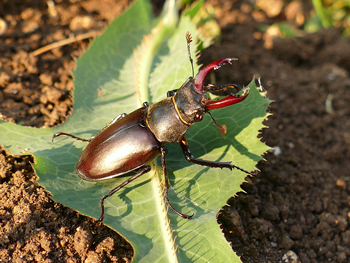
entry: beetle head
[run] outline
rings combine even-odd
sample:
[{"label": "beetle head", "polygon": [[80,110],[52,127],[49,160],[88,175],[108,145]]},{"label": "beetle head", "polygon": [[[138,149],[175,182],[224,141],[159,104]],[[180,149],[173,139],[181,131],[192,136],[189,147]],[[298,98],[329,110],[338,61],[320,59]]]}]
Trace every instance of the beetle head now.
[{"label": "beetle head", "polygon": [[205,104],[202,102],[206,100],[205,93],[197,91],[194,85],[194,79],[191,77],[189,77],[186,82],[182,85],[173,98],[174,98],[174,103],[175,107],[180,119],[186,124],[190,125],[203,119],[203,116],[206,112]]},{"label": "beetle head", "polygon": [[[187,46],[189,59],[192,67],[192,75],[181,87],[172,98],[178,115],[182,122],[188,125],[202,120],[205,113],[209,113],[215,126],[219,129],[222,134],[226,134],[226,126],[224,125],[219,126],[209,112],[210,110],[223,108],[242,101],[249,95],[249,88],[245,88],[243,94],[239,96],[233,95],[243,89],[234,84],[228,84],[217,88],[214,84],[210,84],[204,87],[204,81],[207,75],[213,70],[217,70],[224,64],[231,63],[234,58],[227,58],[213,62],[206,66],[194,77],[194,73],[193,62],[190,51],[190,44],[192,40],[191,34],[187,31],[186,36]],[[212,100],[207,96],[207,92],[217,95],[221,95],[228,96],[220,100]]]},{"label": "beetle head", "polygon": [[[231,61],[235,59],[227,58],[228,59],[219,60],[211,63],[205,67],[196,75],[195,80],[191,77],[186,81],[176,93],[174,97],[174,103],[180,119],[186,124],[191,125],[191,124],[202,120],[205,113],[209,113],[215,126],[219,129],[222,134],[226,134],[226,126],[224,125],[219,126],[209,112],[210,110],[223,108],[242,101],[249,95],[249,88],[245,88],[242,95],[234,95],[243,89],[234,84],[228,84],[217,88],[214,84],[210,84],[204,87],[204,81],[206,77],[212,70],[216,70],[226,63],[231,63]],[[218,100],[212,100],[206,95],[209,93],[221,96],[226,96],[225,98]]]}]

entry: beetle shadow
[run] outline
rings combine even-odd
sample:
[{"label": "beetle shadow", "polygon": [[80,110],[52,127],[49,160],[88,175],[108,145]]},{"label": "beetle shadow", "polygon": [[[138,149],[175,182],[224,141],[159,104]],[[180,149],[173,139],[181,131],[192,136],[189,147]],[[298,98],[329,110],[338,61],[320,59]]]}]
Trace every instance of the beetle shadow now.
[{"label": "beetle shadow", "polygon": [[[133,237],[137,236],[137,238],[134,238],[133,245],[137,246],[134,242],[141,242],[138,240],[142,240],[141,244],[139,243],[140,246],[147,247],[143,250],[150,251],[154,246],[154,241],[145,234],[138,233],[132,230],[130,230],[126,227],[118,228],[117,229],[116,224],[122,224],[124,218],[131,214],[135,208],[132,199],[128,198],[128,194],[139,189],[139,187],[145,186],[153,178],[140,179],[144,177],[142,176],[136,180],[137,182],[131,187],[124,187],[115,193],[117,197],[109,201],[109,206],[105,208],[105,215],[103,223],[109,227],[114,231],[116,231],[121,235],[125,237]],[[100,181],[94,182],[97,187],[101,187],[105,188],[110,185],[110,181],[114,179],[110,179],[105,181]],[[113,210],[122,204],[126,208],[125,212],[116,214],[113,213]],[[119,177],[122,182],[128,179],[128,178],[134,174],[134,172],[132,172]],[[101,199],[107,193],[109,192],[105,192],[101,195]],[[99,203],[96,203],[96,207],[100,208]],[[114,185],[119,185],[121,182],[119,182]],[[109,191],[113,189],[109,187]],[[108,213],[110,209],[112,213]],[[119,208],[117,212],[120,212]],[[108,200],[109,198],[105,199]]]},{"label": "beetle shadow", "polygon": [[[164,41],[163,41],[156,54],[153,59],[151,67],[150,72],[155,72],[157,68],[161,64],[163,60],[171,54],[171,51],[169,47],[169,39]],[[155,101],[155,97],[158,97],[158,91],[156,90],[151,90],[153,89],[149,90],[149,103],[155,103],[159,101]],[[173,74],[171,70],[165,70],[161,75],[159,78],[167,78],[169,74]],[[161,94],[163,99],[167,98],[166,97],[166,94],[168,90]]]},{"label": "beetle shadow", "polygon": [[[170,202],[176,204],[174,208],[178,208],[180,203],[181,203],[183,207],[187,207],[188,213],[190,214],[192,213],[197,214],[201,214],[206,211],[201,208],[205,202],[211,198],[206,192],[199,193],[199,188],[194,187],[197,182],[201,176],[207,172],[212,169],[218,169],[206,166],[201,166],[202,168],[199,172],[193,173],[193,176],[189,179],[190,175],[184,178],[177,180],[176,184],[177,184],[176,188],[181,189],[181,193],[178,192],[172,184],[175,179],[174,172],[177,170],[170,169],[168,174],[170,183],[170,188],[173,193],[169,196]],[[230,147],[231,146],[226,146],[220,157],[215,160],[210,160],[218,162],[224,161],[226,155]],[[184,157],[184,159],[181,163],[185,167],[189,167],[193,165],[199,166],[196,164],[187,162]],[[191,199],[190,195],[196,196],[196,200]],[[200,204],[197,200],[201,200]],[[192,205],[187,204],[191,203]],[[184,203],[184,199],[186,200]]]},{"label": "beetle shadow", "polygon": [[[208,262],[215,262],[214,258],[218,258],[215,254],[210,257],[207,258],[207,255],[210,251],[211,255],[213,251],[211,247],[207,247],[207,244],[201,244],[203,243],[203,239],[197,239],[195,240],[199,242],[192,242],[193,236],[197,236],[192,233],[201,233],[200,229],[201,225],[197,224],[196,225],[198,226],[194,227],[194,224],[191,224],[188,231],[182,231],[186,233],[181,237],[181,240],[186,240],[185,242],[178,246],[178,250],[183,250],[184,253],[182,253],[178,256],[182,258],[180,258],[180,262],[195,262],[200,258],[206,258],[207,263]],[[191,251],[192,253],[190,254],[186,253],[187,251]],[[181,226],[184,227],[186,223]],[[204,249],[207,248],[207,250]]]},{"label": "beetle shadow", "polygon": [[[152,178],[145,179],[147,180],[142,180],[143,176],[140,176],[140,178],[138,178],[134,181],[133,182],[133,186],[131,187],[126,186],[117,191],[113,196],[119,197],[114,199],[120,199],[124,204],[127,208],[125,212],[121,214],[115,215],[108,214],[108,208],[109,207],[105,207],[105,218],[110,217],[114,220],[117,218],[121,218],[126,217],[126,216],[131,214],[133,210],[133,204],[132,200],[128,197],[128,194],[132,191],[136,191],[141,187],[147,184],[151,179]],[[135,174],[135,172],[131,172],[116,178],[109,179],[102,181],[95,181],[96,186],[107,188],[110,189],[102,195],[101,198],[107,194],[109,194],[107,193],[113,189],[113,188],[107,186],[110,185],[112,180],[118,180],[118,183],[115,183],[115,186],[117,186]],[[114,204],[112,199],[109,197],[105,200],[107,200],[115,206],[118,207],[118,204]],[[113,206],[109,209],[113,210]]]},{"label": "beetle shadow", "polygon": [[[237,161],[228,159],[227,155],[231,147],[235,148],[239,154],[257,163],[261,158],[261,156],[249,151],[250,150],[235,138],[256,118],[265,117],[265,112],[255,115],[251,113],[244,117],[244,123],[240,122],[240,127],[235,126],[235,122],[225,117],[224,118],[217,117],[215,117],[215,110],[214,113],[214,117],[219,125],[225,123],[228,127],[228,132],[226,135],[222,136],[212,123],[209,116],[205,116],[204,120],[190,128],[186,135],[191,152],[195,159],[208,160],[202,157],[219,147],[224,147],[219,157],[214,160],[209,160],[207,161],[224,162],[231,162],[241,168],[247,170],[249,170]],[[202,166],[202,169],[198,172],[192,174],[192,178],[188,179],[191,175],[186,176],[186,178],[177,179],[177,185],[175,191],[180,188],[184,199],[190,200],[190,202],[195,205],[190,206],[189,210],[194,210],[198,213],[205,212],[200,208],[201,204],[196,203],[200,199],[203,205],[210,197],[204,192],[200,194],[195,186],[200,177],[205,173],[209,172],[209,169],[218,169],[206,166]],[[170,183],[174,183],[175,177],[174,173],[181,167],[190,167],[197,164],[186,161],[182,153],[183,160],[176,160],[176,165],[170,161],[167,162],[170,171],[169,176]],[[178,157],[182,149],[178,146],[168,145],[166,146],[169,150],[169,155],[175,153]],[[191,200],[190,195],[197,196],[195,200]],[[212,134],[218,134],[214,138]],[[209,132],[208,129],[215,129]],[[174,198],[179,199],[179,197]]]},{"label": "beetle shadow", "polygon": [[[129,94],[124,96],[121,96],[116,98],[106,99],[102,101],[94,101],[94,107],[104,105],[111,105],[113,104],[118,105],[118,102],[125,101],[125,100],[130,98],[134,96],[134,93]],[[114,117],[121,114],[124,112],[121,112]],[[85,108],[84,108],[85,111],[89,110]],[[108,125],[108,123],[105,124]]]}]

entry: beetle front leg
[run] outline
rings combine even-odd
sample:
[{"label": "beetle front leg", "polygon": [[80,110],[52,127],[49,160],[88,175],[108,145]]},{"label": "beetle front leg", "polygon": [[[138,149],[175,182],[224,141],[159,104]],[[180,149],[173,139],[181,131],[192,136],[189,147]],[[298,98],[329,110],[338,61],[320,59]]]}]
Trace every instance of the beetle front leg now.
[{"label": "beetle front leg", "polygon": [[183,153],[187,161],[190,162],[200,165],[215,168],[227,168],[231,170],[235,168],[241,171],[254,177],[257,176],[239,167],[234,165],[229,162],[220,162],[204,160],[196,159],[192,154],[188,145],[187,141],[184,136],[179,142]]},{"label": "beetle front leg", "polygon": [[104,217],[104,200],[109,197],[116,193],[119,190],[128,184],[142,175],[150,171],[152,167],[148,166],[144,166],[140,168],[137,173],[125,181],[121,184],[117,186],[117,187],[113,189],[106,195],[100,200],[101,214],[100,218],[99,219],[100,222],[103,221]]},{"label": "beetle front leg", "polygon": [[185,219],[190,219],[192,218],[194,214],[193,214],[190,216],[183,214],[175,209],[171,204],[168,197],[169,182],[167,172],[165,156],[166,154],[166,149],[165,147],[161,147],[161,157],[162,165],[165,181],[165,198],[170,208],[178,215]]}]

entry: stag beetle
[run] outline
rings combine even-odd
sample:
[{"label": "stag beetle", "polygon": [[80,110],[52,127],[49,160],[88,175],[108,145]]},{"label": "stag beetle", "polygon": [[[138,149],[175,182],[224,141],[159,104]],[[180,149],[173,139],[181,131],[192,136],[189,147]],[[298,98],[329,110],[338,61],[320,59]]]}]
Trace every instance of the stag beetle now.
[{"label": "stag beetle", "polygon": [[204,166],[219,168],[238,169],[248,174],[252,174],[228,162],[219,162],[196,159],[192,154],[184,135],[191,125],[202,120],[205,113],[209,113],[213,123],[220,131],[223,136],[226,132],[226,125],[219,126],[208,111],[221,108],[243,101],[249,95],[249,88],[245,88],[242,96],[237,96],[232,93],[220,100],[210,100],[205,93],[209,92],[213,94],[223,92],[226,96],[229,89],[238,91],[242,90],[238,85],[230,84],[218,87],[212,83],[204,87],[204,80],[211,71],[219,69],[223,64],[230,63],[235,59],[227,58],[213,62],[206,66],[194,77],[193,61],[190,52],[191,35],[188,31],[186,36],[189,59],[192,67],[192,74],[178,90],[169,91],[166,98],[152,105],[145,102],[142,107],[129,114],[123,114],[117,117],[96,135],[89,139],[83,139],[70,134],[59,132],[53,135],[52,141],[58,136],[67,136],[81,141],[88,142],[79,159],[76,166],[76,171],[81,178],[91,181],[105,180],[121,176],[132,171],[137,172],[128,179],[105,195],[100,201],[101,211],[100,221],[104,220],[104,200],[112,195],[132,181],[151,170],[149,162],[155,159],[157,155],[161,154],[161,162],[165,180],[164,197],[171,209],[182,218],[189,219],[194,215],[185,215],[175,209],[171,204],[168,197],[169,184],[166,163],[166,151],[165,144],[178,142],[187,161]]}]

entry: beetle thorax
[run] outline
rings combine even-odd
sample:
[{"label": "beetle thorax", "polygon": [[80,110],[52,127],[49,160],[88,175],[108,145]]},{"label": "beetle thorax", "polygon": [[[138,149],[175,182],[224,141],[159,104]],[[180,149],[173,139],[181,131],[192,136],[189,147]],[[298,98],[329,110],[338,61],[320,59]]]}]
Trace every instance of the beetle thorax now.
[{"label": "beetle thorax", "polygon": [[196,89],[194,85],[194,81],[191,76],[181,87],[176,93],[173,98],[173,102],[180,119],[186,124],[190,125],[196,122],[201,121],[206,111],[205,108],[205,104],[206,98],[205,93],[199,92]]},{"label": "beetle thorax", "polygon": [[181,87],[176,93],[175,96],[167,98],[149,106],[147,110],[146,123],[149,128],[160,143],[168,143],[179,142],[187,131],[191,124],[200,121],[205,113],[205,104],[206,99],[204,94],[202,94],[195,89],[193,78],[190,77]]}]

